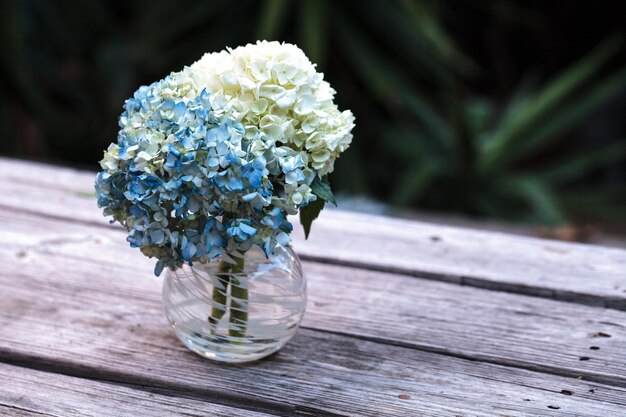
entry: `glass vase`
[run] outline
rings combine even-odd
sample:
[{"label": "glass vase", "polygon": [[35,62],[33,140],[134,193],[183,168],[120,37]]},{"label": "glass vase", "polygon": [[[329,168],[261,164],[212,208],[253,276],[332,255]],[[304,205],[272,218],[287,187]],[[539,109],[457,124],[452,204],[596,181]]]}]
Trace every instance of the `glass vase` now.
[{"label": "glass vase", "polygon": [[205,264],[185,265],[175,271],[169,271],[164,279],[163,296],[165,313],[180,340],[191,350],[204,357],[218,361],[235,363],[252,361],[267,356],[280,349],[296,332],[306,307],[306,282],[299,259],[291,247],[278,245],[269,257],[255,245],[241,257],[227,255]]}]

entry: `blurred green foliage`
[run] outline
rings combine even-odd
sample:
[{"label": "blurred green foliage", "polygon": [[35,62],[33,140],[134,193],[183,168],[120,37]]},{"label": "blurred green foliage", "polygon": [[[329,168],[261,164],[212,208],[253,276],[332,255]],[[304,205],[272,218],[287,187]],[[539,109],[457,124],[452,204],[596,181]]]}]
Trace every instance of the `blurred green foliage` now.
[{"label": "blurred green foliage", "polygon": [[[139,85],[149,83],[199,58],[203,53],[267,38],[296,42],[312,58],[337,90],[340,108],[351,108],[358,120],[352,149],[341,158],[331,179],[337,191],[367,195],[396,205],[550,224],[564,223],[573,214],[625,217],[624,178],[608,187],[591,174],[626,159],[625,138],[604,138],[584,149],[569,134],[612,97],[625,91],[626,70],[611,62],[623,51],[619,37],[608,38],[583,58],[544,82],[528,76],[504,100],[500,95],[476,93],[471,82],[485,71],[444,23],[454,3],[412,0],[340,2],[327,0],[207,1],[138,0],[131,2],[95,0],[85,1],[8,0],[0,3],[4,53],[0,55],[0,123],[3,133],[0,152],[94,167],[106,145],[116,138],[116,119],[123,102]],[[466,9],[479,8],[478,16],[491,15],[509,25],[524,25],[517,21],[534,18],[531,12],[511,1],[462,4]]]}]

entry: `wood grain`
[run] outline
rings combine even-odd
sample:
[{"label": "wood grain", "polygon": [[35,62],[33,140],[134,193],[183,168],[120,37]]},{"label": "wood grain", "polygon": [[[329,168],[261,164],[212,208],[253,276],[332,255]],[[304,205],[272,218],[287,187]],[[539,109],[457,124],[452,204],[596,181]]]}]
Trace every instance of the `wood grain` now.
[{"label": "wood grain", "polygon": [[[342,334],[464,358],[574,377],[582,376],[586,379],[626,387],[626,363],[623,359],[626,348],[626,313],[618,311],[436,282],[405,276],[305,261],[304,267],[309,283],[309,305],[303,324],[307,328]],[[87,226],[60,221],[53,222],[22,214],[12,214],[0,209],[0,223],[6,224],[5,232],[0,238],[0,259],[6,266],[5,273],[51,276],[57,274],[57,265],[64,265],[64,271],[73,271],[82,286],[89,282],[79,277],[85,266],[94,265],[116,278],[116,283],[140,292],[144,282],[160,287],[160,280],[152,276],[152,262],[138,252],[127,247],[121,231]]]},{"label": "wood grain", "polygon": [[[413,339],[420,334],[427,336],[441,322],[410,324],[421,312],[413,309],[408,323],[396,328],[386,315],[379,320],[352,308],[357,305],[374,305],[372,312],[380,313],[374,290],[365,299],[355,300],[350,294],[363,296],[363,292],[355,291],[354,269],[326,265],[311,276],[312,305],[320,310],[308,312],[306,325],[319,330],[305,329],[279,354],[255,364],[231,366],[209,363],[190,353],[176,340],[162,315],[160,301],[160,280],[152,277],[144,267],[148,260],[121,245],[116,232],[64,222],[50,222],[14,213],[12,222],[0,220],[8,228],[0,242],[0,262],[7,267],[0,270],[0,290],[4,301],[0,307],[0,360],[52,370],[72,376],[133,384],[185,393],[196,400],[222,401],[226,405],[243,406],[281,415],[441,415],[549,415],[558,406],[560,415],[618,415],[626,404],[626,390],[575,378],[544,374],[335,334],[330,322],[349,316],[346,331],[359,335],[370,325],[374,334],[387,325],[389,331],[380,334],[391,342],[419,348],[423,341]],[[498,293],[404,277],[409,283],[420,283],[478,292],[493,296]],[[502,295],[615,314],[622,313],[508,294]],[[325,292],[344,293],[349,300],[347,311]],[[337,281],[330,288],[319,276],[328,274],[326,280]],[[408,326],[415,326],[418,330],[403,336]],[[426,286],[425,292],[431,300],[437,297]],[[314,305],[321,300],[331,300],[330,305]],[[471,341],[473,331],[461,336]],[[380,293],[389,290],[377,283]],[[406,314],[406,305],[396,311]],[[382,276],[381,282],[396,275]],[[85,254],[101,254],[99,259]],[[406,291],[420,289],[419,284]],[[448,308],[439,312],[445,317]]]},{"label": "wood grain", "polygon": [[[488,289],[511,292],[626,310],[626,251],[582,244],[566,243],[466,229],[332,210],[328,210],[315,222],[310,240],[305,241],[298,224],[293,235],[295,248],[303,258],[323,262],[398,273]],[[57,218],[68,218],[78,222],[106,225],[106,221],[95,206],[93,191],[94,174],[28,162],[0,159],[0,204],[9,209],[25,211]]]},{"label": "wood grain", "polygon": [[131,416],[159,417],[174,416],[222,416],[263,417],[271,414],[245,410],[194,399],[171,396],[182,393],[170,392],[165,395],[150,391],[148,387],[132,387],[114,383],[107,383],[46,372],[4,364],[0,364],[0,381],[4,381],[0,386],[0,414],[4,416],[53,416],[57,417],[78,416],[110,417]]},{"label": "wood grain", "polygon": [[[93,174],[0,158],[0,263],[0,361],[20,366],[0,365],[0,378],[16,383],[0,385],[0,413],[11,415],[68,415],[67,403],[86,414],[107,415],[102,400],[90,405],[88,398],[111,398],[112,409],[131,400],[130,414],[254,415],[238,408],[276,415],[428,415],[567,415],[620,416],[626,407],[626,313],[579,304],[626,309],[626,251],[524,238],[330,210],[314,225],[313,238],[305,243],[300,233],[294,236],[296,248],[304,258],[310,286],[310,302],[303,329],[283,351],[263,361],[250,365],[228,366],[209,363],[188,352],[167,327],[160,308],[160,281],[151,275],[153,262],[126,247],[122,229],[108,226],[93,203]],[[49,407],[20,407],[18,395]],[[42,392],[29,393],[27,386],[37,380]],[[565,303],[515,293],[576,302]]]},{"label": "wood grain", "polygon": [[[112,277],[77,287],[65,283],[58,276],[46,284],[32,283],[25,289],[2,282],[2,292],[9,302],[3,304],[0,314],[0,360],[14,364],[24,364],[72,376],[135,385],[180,393],[197,400],[220,401],[225,404],[258,409],[280,415],[414,416],[419,415],[547,415],[552,407],[559,407],[561,415],[606,416],[618,415],[626,404],[626,390],[586,381],[471,361],[304,329],[278,354],[254,364],[232,366],[210,363],[186,350],[175,338],[162,317],[158,295],[145,288],[140,291],[122,291],[108,287]],[[561,390],[571,391],[575,395],[563,395]],[[64,271],[63,276],[73,276],[73,272]]]}]

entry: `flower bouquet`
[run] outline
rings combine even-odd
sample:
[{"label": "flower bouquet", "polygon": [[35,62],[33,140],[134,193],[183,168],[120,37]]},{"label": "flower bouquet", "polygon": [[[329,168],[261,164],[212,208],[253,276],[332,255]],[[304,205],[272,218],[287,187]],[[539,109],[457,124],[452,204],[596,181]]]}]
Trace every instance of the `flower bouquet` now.
[{"label": "flower bouquet", "polygon": [[333,101],[335,92],[301,50],[295,45],[264,41],[203,56],[199,61],[148,86],[142,86],[127,100],[120,118],[118,138],[105,152],[96,181],[98,204],[106,214],[127,228],[129,245],[139,248],[144,255],[156,258],[155,275],[167,270],[163,293],[166,314],[180,339],[195,352],[216,360],[239,362],[257,359],[280,349],[295,332],[303,315],[306,299],[306,285],[297,256],[289,245],[292,225],[286,216],[299,213],[307,237],[313,221],[328,201],[335,201],[326,177],[333,169],[334,160],[350,145],[355,119],[350,111],[340,112]]}]

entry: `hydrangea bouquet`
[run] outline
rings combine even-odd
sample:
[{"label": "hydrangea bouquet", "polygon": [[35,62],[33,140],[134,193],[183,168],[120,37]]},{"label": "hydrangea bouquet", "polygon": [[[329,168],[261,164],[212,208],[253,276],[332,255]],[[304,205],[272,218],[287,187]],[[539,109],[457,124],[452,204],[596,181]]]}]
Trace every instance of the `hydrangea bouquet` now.
[{"label": "hydrangea bouquet", "polygon": [[325,176],[332,171],[335,160],[351,143],[354,118],[350,111],[339,111],[333,100],[335,92],[301,50],[296,45],[263,41],[232,49],[204,55],[199,61],[148,86],[142,86],[126,101],[120,118],[117,142],[108,147],[100,164],[103,170],[97,175],[96,186],[99,207],[128,229],[129,245],[139,248],[145,256],[157,258],[155,274],[159,275],[165,267],[174,270],[185,264],[205,263],[220,259],[223,271],[243,270],[243,254],[256,244],[269,256],[277,245],[289,245],[292,226],[286,216],[299,213],[307,237],[312,222],[327,201],[335,201]]}]

